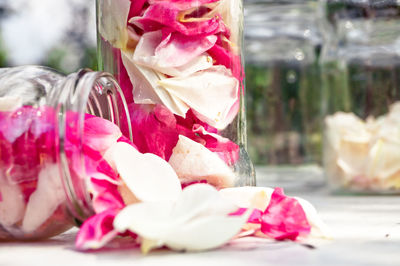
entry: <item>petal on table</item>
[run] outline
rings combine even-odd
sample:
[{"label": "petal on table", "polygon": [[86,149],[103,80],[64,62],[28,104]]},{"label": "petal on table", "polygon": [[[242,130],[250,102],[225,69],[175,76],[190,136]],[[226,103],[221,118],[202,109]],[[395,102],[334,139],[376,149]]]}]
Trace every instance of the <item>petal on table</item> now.
[{"label": "petal on table", "polygon": [[158,84],[165,88],[169,93],[183,102],[192,108],[199,119],[218,129],[224,129],[234,118],[236,114],[232,115],[231,110],[238,100],[238,95],[239,83],[237,79],[232,76],[230,71],[223,66],[215,66],[206,70],[197,72],[188,77],[163,79],[158,82]]},{"label": "petal on table", "polygon": [[268,236],[280,240],[288,239],[292,240],[296,240],[297,237],[301,235],[307,235],[310,233],[311,227],[309,223],[302,207],[296,199],[285,196],[281,188],[276,188],[273,193],[269,204],[262,217],[261,231]]},{"label": "petal on table", "polygon": [[32,194],[26,206],[26,210],[22,224],[22,228],[24,232],[32,232],[42,225],[66,199],[64,188],[62,183],[58,165],[52,164],[43,168],[39,174],[37,188]]},{"label": "petal on table", "polygon": [[113,225],[114,219],[117,214],[119,210],[111,209],[96,215],[90,218],[84,222],[79,231],[76,238],[75,245],[77,249],[83,250],[94,249],[98,249],[104,246],[118,235],[118,232],[114,229]]},{"label": "petal on table", "polygon": [[130,145],[122,142],[120,142],[113,146],[112,157],[117,170],[121,178],[138,200],[145,201],[174,201],[179,197],[182,190],[178,177],[170,165],[163,159],[153,154],[142,154]]},{"label": "petal on table", "polygon": [[100,1],[99,14],[100,17],[99,32],[103,38],[109,42],[115,47],[121,49],[125,49],[128,42],[128,38],[127,23],[131,4],[131,0],[104,0]]},{"label": "petal on table", "polygon": [[234,185],[235,179],[236,177],[232,169],[228,167],[222,159],[220,159],[218,155],[212,152],[202,145],[184,136],[180,135],[179,140],[169,160],[170,165],[173,167],[182,183],[189,183],[194,181],[207,180],[207,182],[219,188],[230,187]]},{"label": "petal on table", "polygon": [[237,187],[233,188],[226,188],[219,191],[222,197],[232,202],[237,206],[241,208],[255,208],[264,211],[270,203],[271,196],[273,192],[273,188],[263,187]]}]

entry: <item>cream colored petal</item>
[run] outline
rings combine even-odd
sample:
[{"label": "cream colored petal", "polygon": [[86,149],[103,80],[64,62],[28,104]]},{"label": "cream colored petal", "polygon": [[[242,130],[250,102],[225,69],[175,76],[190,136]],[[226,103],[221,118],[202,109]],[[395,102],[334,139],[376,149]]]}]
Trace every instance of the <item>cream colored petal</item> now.
[{"label": "cream colored petal", "polygon": [[226,188],[219,191],[222,197],[232,202],[236,205],[241,208],[256,208],[263,211],[266,209],[269,204],[271,196],[273,192],[273,188],[263,187],[236,187],[234,188]]},{"label": "cream colored petal", "polygon": [[367,143],[357,142],[353,142],[342,140],[340,143],[340,147],[337,153],[337,164],[344,172],[350,176],[364,176],[366,173],[366,169],[368,165],[368,156],[370,147],[368,141]]},{"label": "cream colored petal", "polygon": [[195,111],[196,114],[201,120],[218,129],[223,129],[230,123],[234,117],[229,117],[229,112],[238,100],[238,94],[239,84],[237,79],[233,77],[230,71],[223,66],[214,66],[206,70],[197,72],[190,76],[182,78],[175,78],[163,79],[158,82],[158,84],[165,88],[171,95],[180,99]]},{"label": "cream colored petal", "polygon": [[10,112],[14,111],[19,108],[22,107],[22,99],[21,97],[17,97],[8,96],[4,97],[0,97],[0,112]]},{"label": "cream colored petal", "polygon": [[385,179],[390,177],[400,170],[400,144],[392,143],[379,139],[371,149],[369,155],[369,161],[367,166],[368,168],[368,176],[371,178],[377,177],[380,178]]},{"label": "cream colored petal", "polygon": [[174,250],[183,251],[181,250],[192,251],[202,251],[217,248],[225,244],[241,231],[242,226],[246,223],[250,213],[238,217],[236,216],[208,216],[196,219],[184,225],[180,228],[169,235],[165,242],[165,245]]},{"label": "cream colored petal", "polygon": [[28,202],[22,225],[23,232],[33,232],[47,220],[52,215],[59,205],[66,201],[66,198],[60,175],[58,165],[48,165],[40,171],[38,178],[38,182],[36,190],[32,194]]},{"label": "cream colored petal", "polygon": [[177,115],[184,117],[189,108],[186,104],[181,101],[181,100],[171,96],[163,87],[159,86],[158,82],[166,76],[163,75],[146,67],[135,64],[132,59],[133,55],[131,52],[123,52],[122,57],[123,63],[128,73],[131,82],[133,86],[133,95],[135,103],[140,104],[162,104],[166,106],[170,111]]},{"label": "cream colored petal", "polygon": [[224,162],[218,155],[212,152],[202,145],[184,136],[180,135],[179,140],[170,158],[169,163],[173,168],[177,174],[182,183],[188,182],[206,180],[211,184],[219,188],[229,187],[233,186],[236,178],[234,172]]},{"label": "cream colored petal", "polygon": [[115,47],[121,49],[125,49],[128,41],[128,36],[127,23],[131,2],[130,0],[101,0],[98,11],[99,11],[99,32],[103,38],[109,42]]},{"label": "cream colored petal", "polygon": [[170,165],[161,158],[153,154],[140,154],[135,148],[128,144],[123,142],[119,142],[113,146],[111,153],[113,162],[121,178],[137,199],[144,202],[148,201],[152,202],[161,201],[175,201],[181,195],[181,186],[178,177]]}]

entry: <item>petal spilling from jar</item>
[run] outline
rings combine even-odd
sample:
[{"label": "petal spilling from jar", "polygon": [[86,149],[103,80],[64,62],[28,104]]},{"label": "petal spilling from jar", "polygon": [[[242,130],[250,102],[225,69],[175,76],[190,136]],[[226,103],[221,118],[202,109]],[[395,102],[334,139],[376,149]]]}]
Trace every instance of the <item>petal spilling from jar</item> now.
[{"label": "petal spilling from jar", "polygon": [[165,245],[172,249],[194,251],[210,249],[218,247],[224,244],[237,234],[247,219],[249,215],[244,215],[240,217],[230,217],[229,213],[236,208],[230,203],[223,200],[216,189],[209,185],[201,184],[196,184],[186,188],[175,203],[167,202],[144,202],[128,206],[119,213],[114,222],[115,228],[120,232],[124,232],[128,230],[137,234],[143,239],[142,244],[142,251],[146,253],[152,249]]},{"label": "petal spilling from jar", "polygon": [[162,31],[155,31],[153,32],[145,33],[140,39],[133,56],[133,61],[138,64],[171,76],[187,76],[198,71],[206,69],[212,66],[212,59],[208,56],[203,54],[215,44],[217,37],[213,35],[204,37],[190,37],[177,33],[171,33],[163,39]]},{"label": "petal spilling from jar", "polygon": [[163,74],[160,73],[146,67],[140,66],[134,63],[132,58],[133,54],[128,52],[122,54],[122,58],[123,62],[133,86],[133,94],[134,100],[136,104],[162,104],[164,105],[175,114],[184,117],[189,108],[188,106],[179,99],[172,97],[168,91],[161,87],[158,83],[162,78],[165,78]]},{"label": "petal spilling from jar", "polygon": [[27,204],[26,210],[22,224],[22,229],[26,232],[33,232],[47,220],[54,212],[58,207],[61,204],[66,200],[65,194],[60,175],[59,169],[57,165],[48,165],[43,168],[39,174],[37,188],[32,194]]},{"label": "petal spilling from jar", "polygon": [[238,101],[238,95],[239,83],[237,79],[232,76],[230,71],[223,66],[215,66],[206,70],[197,72],[188,77],[163,79],[158,82],[158,84],[165,88],[169,93],[183,102],[192,108],[199,119],[218,129],[224,129],[227,125],[231,123],[236,114],[232,114],[231,110]]},{"label": "petal spilling from jar", "polygon": [[111,155],[117,170],[121,178],[137,199],[144,202],[161,201],[175,201],[179,196],[181,192],[181,186],[178,177],[170,165],[164,160],[153,154],[142,154],[133,147],[127,143],[119,142],[112,147]]},{"label": "petal spilling from jar", "polygon": [[84,130],[83,139],[82,143],[90,148],[103,154],[106,150],[112,146],[122,135],[120,130],[117,125],[108,120],[98,117],[90,117],[87,119],[85,119],[84,126]]},{"label": "petal spilling from jar", "polygon": [[202,145],[184,136],[180,135],[179,140],[169,160],[169,163],[174,169],[182,183],[191,183],[191,182],[204,180],[218,188],[230,187],[234,185],[236,177],[232,169],[228,167],[222,159],[220,159],[218,155],[212,152]]},{"label": "petal spilling from jar", "polygon": [[102,247],[117,236],[118,232],[114,229],[113,224],[114,219],[119,210],[117,209],[110,209],[94,216],[85,221],[79,231],[76,238],[75,245],[77,249],[83,250],[94,249],[98,249]]},{"label": "petal spilling from jar", "polygon": [[150,5],[151,4],[154,4],[162,2],[167,2],[174,6],[175,7],[180,10],[186,10],[194,8],[198,8],[198,7],[202,6],[215,2],[220,1],[218,0],[173,0],[149,0]]},{"label": "petal spilling from jar", "polygon": [[102,37],[115,47],[121,49],[125,49],[128,42],[128,35],[127,24],[129,12],[131,4],[131,0],[104,0],[99,2],[99,17],[101,18],[99,21],[99,32]]}]

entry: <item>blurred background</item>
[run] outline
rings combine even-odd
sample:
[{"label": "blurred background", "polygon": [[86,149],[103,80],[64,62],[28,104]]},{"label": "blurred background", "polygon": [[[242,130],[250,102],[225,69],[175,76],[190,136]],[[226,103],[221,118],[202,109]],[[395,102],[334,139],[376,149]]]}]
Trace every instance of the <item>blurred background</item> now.
[{"label": "blurred background", "polygon": [[37,64],[44,65],[55,68],[62,72],[66,73],[75,71],[80,68],[85,67],[96,69],[97,65],[96,60],[95,6],[95,0],[0,0],[0,67],[30,64]]}]

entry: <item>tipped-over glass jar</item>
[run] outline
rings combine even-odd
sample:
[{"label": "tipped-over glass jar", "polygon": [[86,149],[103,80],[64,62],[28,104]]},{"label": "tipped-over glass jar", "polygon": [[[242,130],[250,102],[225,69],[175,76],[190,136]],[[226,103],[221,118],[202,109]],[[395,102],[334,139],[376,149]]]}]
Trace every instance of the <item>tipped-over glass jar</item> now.
[{"label": "tipped-over glass jar", "polygon": [[[130,137],[130,127],[125,121],[129,122],[126,103],[118,85],[110,74],[83,70],[66,76],[48,68],[33,66],[0,69],[0,240],[19,239],[40,239],[58,234],[89,217],[93,212],[90,193],[87,184],[88,171],[92,162],[95,168],[98,149],[102,144],[96,143],[96,134],[95,125],[101,131],[107,129],[103,127],[105,121],[115,127],[114,123],[122,128],[126,136]],[[91,161],[84,154],[91,153]],[[93,127],[87,127],[89,121]]]},{"label": "tipped-over glass jar", "polygon": [[353,0],[333,1],[327,0],[322,2],[324,13],[326,45],[323,52],[322,62],[324,102],[326,111],[325,126],[324,161],[326,175],[333,189],[365,193],[400,193],[400,118],[400,105],[396,102],[400,100],[400,52],[399,48],[400,24],[400,5],[398,1],[357,1]]},{"label": "tipped-over glass jar", "polygon": [[204,0],[180,1],[154,0],[150,1],[134,0],[97,0],[97,20],[99,47],[99,68],[115,75],[121,86],[128,104],[133,131],[133,142],[141,152],[156,154],[169,162],[177,173],[182,183],[207,182],[219,188],[255,184],[254,170],[246,150],[246,131],[244,97],[244,75],[241,51],[243,21],[242,0]]}]

